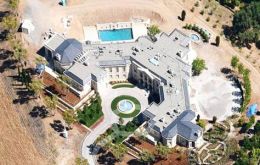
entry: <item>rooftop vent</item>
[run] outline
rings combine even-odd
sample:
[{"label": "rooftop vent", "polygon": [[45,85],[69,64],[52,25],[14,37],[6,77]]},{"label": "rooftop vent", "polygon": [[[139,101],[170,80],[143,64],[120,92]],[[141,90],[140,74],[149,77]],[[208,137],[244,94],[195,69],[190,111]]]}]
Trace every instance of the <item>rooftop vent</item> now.
[{"label": "rooftop vent", "polygon": [[180,51],[176,53],[177,56],[182,57],[182,51]]},{"label": "rooftop vent", "polygon": [[166,119],[162,118],[158,120],[161,122],[164,122],[165,120]]}]

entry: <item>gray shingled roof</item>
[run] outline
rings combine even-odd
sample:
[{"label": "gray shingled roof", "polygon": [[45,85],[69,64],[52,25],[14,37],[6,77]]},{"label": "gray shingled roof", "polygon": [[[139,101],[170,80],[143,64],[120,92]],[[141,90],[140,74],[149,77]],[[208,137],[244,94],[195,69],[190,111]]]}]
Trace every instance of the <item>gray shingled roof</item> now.
[{"label": "gray shingled roof", "polygon": [[167,139],[172,138],[178,134],[179,135],[190,141],[195,141],[198,137],[198,133],[199,135],[202,131],[202,128],[195,124],[191,122],[195,117],[195,112],[194,112],[190,110],[185,110],[187,111],[183,111],[171,124],[162,131],[162,136]]},{"label": "gray shingled roof", "polygon": [[63,42],[62,43],[55,51],[57,53],[61,55],[61,58],[60,63],[63,64],[69,64],[73,62],[76,56],[78,56],[83,50],[82,43],[81,43],[78,41],[74,39],[68,39]]}]

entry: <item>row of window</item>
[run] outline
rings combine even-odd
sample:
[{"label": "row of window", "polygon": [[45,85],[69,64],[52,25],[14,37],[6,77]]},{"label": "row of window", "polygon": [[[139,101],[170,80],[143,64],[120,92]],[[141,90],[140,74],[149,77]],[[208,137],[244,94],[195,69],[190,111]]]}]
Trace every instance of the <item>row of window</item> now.
[{"label": "row of window", "polygon": [[[119,72],[119,68],[122,68],[122,71],[125,72],[126,70],[126,68],[124,67],[114,67],[116,68],[116,72]],[[111,72],[113,72],[113,67],[110,67],[109,70]]]},{"label": "row of window", "polygon": [[[121,77],[118,75],[114,75],[116,76],[110,75],[110,79],[115,78],[119,79]],[[127,78],[126,74],[123,74],[123,78]]]}]

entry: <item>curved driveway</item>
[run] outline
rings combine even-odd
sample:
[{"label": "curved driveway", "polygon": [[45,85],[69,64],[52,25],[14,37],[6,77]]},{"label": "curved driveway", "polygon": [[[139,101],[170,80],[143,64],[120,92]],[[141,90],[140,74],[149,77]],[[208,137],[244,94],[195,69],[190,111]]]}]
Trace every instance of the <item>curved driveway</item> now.
[{"label": "curved driveway", "polygon": [[146,91],[135,87],[136,88],[125,88],[111,89],[111,87],[101,90],[100,95],[102,99],[102,110],[104,114],[104,120],[87,135],[84,140],[82,146],[82,156],[87,159],[90,165],[95,165],[95,157],[90,153],[90,149],[88,146],[94,143],[95,139],[101,134],[105,132],[113,123],[117,123],[119,118],[119,117],[114,114],[111,109],[111,103],[114,98],[120,95],[128,95],[132,96],[136,98],[140,101],[141,105],[141,111],[142,111],[148,106],[148,102],[147,95]]}]

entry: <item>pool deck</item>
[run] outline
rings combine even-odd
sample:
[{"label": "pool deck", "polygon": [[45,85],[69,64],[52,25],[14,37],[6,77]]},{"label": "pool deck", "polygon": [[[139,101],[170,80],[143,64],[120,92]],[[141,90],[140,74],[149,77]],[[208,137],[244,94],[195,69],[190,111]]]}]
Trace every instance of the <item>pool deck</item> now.
[{"label": "pool deck", "polygon": [[[147,27],[151,26],[150,25],[150,20],[141,20],[137,19],[139,20],[132,20],[129,22],[122,22],[110,23],[98,24],[94,26],[87,26],[83,27],[84,33],[85,41],[89,41],[92,43],[112,43],[117,42],[115,43],[122,42],[132,42],[136,40],[138,38],[142,36],[146,36],[148,32]],[[132,33],[133,39],[129,40],[107,41],[101,41],[98,34],[100,30],[105,30],[124,29],[128,29],[126,28],[130,28],[132,29]]]}]

